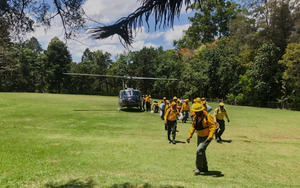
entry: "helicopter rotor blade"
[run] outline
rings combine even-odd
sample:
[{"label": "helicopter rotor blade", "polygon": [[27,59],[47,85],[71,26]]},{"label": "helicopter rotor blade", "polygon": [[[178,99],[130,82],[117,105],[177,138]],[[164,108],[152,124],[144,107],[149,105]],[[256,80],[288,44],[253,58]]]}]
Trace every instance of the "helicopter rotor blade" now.
[{"label": "helicopter rotor blade", "polygon": [[166,81],[170,80],[175,81],[178,79],[172,78],[162,78],[146,77],[138,77],[126,76],[122,76],[106,75],[92,74],[76,73],[62,73],[66,75],[77,76],[88,76],[97,77],[118,78],[132,80],[132,79],[139,80],[162,80]]},{"label": "helicopter rotor blade", "polygon": [[84,76],[99,77],[107,77],[118,78],[127,79],[129,78],[125,76],[121,76],[107,75],[92,74],[75,73],[62,73],[66,75],[77,76]]},{"label": "helicopter rotor blade", "polygon": [[162,80],[166,81],[171,80],[175,81],[178,79],[172,78],[161,78],[147,77],[131,77],[131,79],[144,80]]}]

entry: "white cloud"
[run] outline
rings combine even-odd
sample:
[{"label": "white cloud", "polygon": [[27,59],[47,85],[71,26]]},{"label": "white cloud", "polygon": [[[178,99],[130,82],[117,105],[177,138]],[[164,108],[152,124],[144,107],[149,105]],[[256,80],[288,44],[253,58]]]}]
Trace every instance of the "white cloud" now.
[{"label": "white cloud", "polygon": [[94,20],[97,20],[98,22],[106,24],[107,23],[113,22],[120,18],[121,17],[126,16],[130,13],[132,12],[139,7],[139,5],[136,0],[125,0],[127,1],[121,0],[87,0],[85,4],[84,3],[83,8],[88,16]]},{"label": "white cloud", "polygon": [[184,31],[188,29],[191,25],[192,24],[186,24],[184,25],[177,25],[173,27],[173,28],[169,30],[164,34],[164,38],[165,40],[169,45],[173,43],[174,40],[177,40],[184,36]]},{"label": "white cloud", "polygon": [[[146,29],[142,27],[138,29],[134,37],[134,41],[132,45],[129,49],[125,49],[120,42],[118,36],[114,36],[101,40],[95,40],[89,37],[88,33],[81,33],[72,40],[68,40],[66,44],[67,44],[69,50],[72,55],[74,61],[79,62],[83,53],[86,48],[88,48],[93,51],[97,50],[101,50],[112,54],[113,57],[129,50],[134,51],[142,49],[144,47],[154,47],[170,45],[168,46],[171,47],[173,40],[179,40],[183,35],[183,30],[185,30],[191,25],[187,24],[188,25],[175,25],[174,28],[169,30],[165,32],[160,31],[148,33]],[[115,21],[121,17],[127,15],[133,11],[138,7],[137,0],[127,0],[125,4],[123,0],[87,0],[83,7],[88,15],[94,19],[100,22],[105,23],[110,23]],[[28,34],[27,38],[35,36],[42,45],[43,49],[46,49],[51,39],[56,36],[61,40],[65,42],[64,35],[64,31],[63,27],[59,18],[57,17],[52,24],[50,28],[46,29],[43,27],[37,27],[35,32]]]}]

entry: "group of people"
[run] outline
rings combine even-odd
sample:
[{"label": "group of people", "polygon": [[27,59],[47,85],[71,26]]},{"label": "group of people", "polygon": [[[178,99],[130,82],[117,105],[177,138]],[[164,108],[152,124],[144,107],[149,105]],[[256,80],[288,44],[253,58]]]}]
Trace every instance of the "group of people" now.
[{"label": "group of people", "polygon": [[[189,118],[191,118],[192,122],[188,136],[186,140],[188,144],[196,131],[197,137],[196,167],[196,169],[194,172],[195,176],[209,171],[208,170],[206,155],[206,149],[213,138],[214,135],[216,140],[219,143],[223,142],[221,137],[224,132],[225,128],[225,124],[224,117],[226,117],[227,121],[230,121],[226,110],[224,107],[224,103],[220,101],[218,108],[215,109],[213,115],[209,113],[213,110],[208,104],[205,98],[197,98],[193,100],[192,106],[190,109],[189,103],[189,99],[181,100],[176,97],[169,101],[164,96],[163,100],[158,103],[160,110],[160,116],[163,121],[164,119],[165,130],[167,130],[167,136],[169,143],[176,144],[175,137],[176,139],[177,125],[177,120],[181,118],[182,123],[186,123]],[[172,133],[172,139],[170,138]]]}]

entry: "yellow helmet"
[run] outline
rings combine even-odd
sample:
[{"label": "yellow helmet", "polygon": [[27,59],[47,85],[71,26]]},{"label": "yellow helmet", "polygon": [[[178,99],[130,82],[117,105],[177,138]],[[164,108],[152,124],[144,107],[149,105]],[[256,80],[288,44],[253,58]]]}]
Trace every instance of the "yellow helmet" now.
[{"label": "yellow helmet", "polygon": [[185,99],[185,102],[189,102],[189,99]]},{"label": "yellow helmet", "polygon": [[203,101],[205,101],[205,98],[203,97],[200,99]]},{"label": "yellow helmet", "polygon": [[163,97],[163,100],[166,100],[166,97]]},{"label": "yellow helmet", "polygon": [[174,95],[173,100],[177,100],[177,97],[175,96]]},{"label": "yellow helmet", "polygon": [[224,106],[224,104],[225,103],[221,102],[220,101],[219,106]]},{"label": "yellow helmet", "polygon": [[196,104],[197,103],[201,103],[201,99],[199,97],[195,99]]},{"label": "yellow helmet", "polygon": [[206,108],[202,105],[200,104],[196,104],[194,105],[193,106],[192,111],[195,112],[199,112],[204,110]]}]

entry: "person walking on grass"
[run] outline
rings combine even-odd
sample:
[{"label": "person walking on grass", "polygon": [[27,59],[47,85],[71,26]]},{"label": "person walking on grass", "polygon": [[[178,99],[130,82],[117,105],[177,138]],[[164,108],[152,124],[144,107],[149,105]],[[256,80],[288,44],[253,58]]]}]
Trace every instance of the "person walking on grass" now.
[{"label": "person walking on grass", "polygon": [[188,119],[190,110],[189,103],[189,99],[185,99],[184,103],[183,103],[181,108],[181,112],[183,116],[182,123],[186,123],[187,119]]},{"label": "person walking on grass", "polygon": [[208,146],[212,139],[216,129],[216,125],[213,116],[212,116],[205,111],[205,107],[201,104],[194,104],[192,109],[195,114],[186,142],[189,143],[195,131],[197,134],[197,142],[196,163],[196,169],[194,172],[195,175],[200,175],[200,173],[203,173],[208,172],[208,168],[206,156],[206,150]]},{"label": "person walking on grass", "polygon": [[[170,143],[176,144],[175,140],[176,136],[176,131],[177,117],[179,114],[177,110],[177,103],[175,102],[173,102],[169,105],[172,106],[168,109],[167,110],[164,117],[164,123],[166,127],[167,131],[167,134],[169,142]],[[172,132],[172,139],[171,141],[170,135]]]},{"label": "person walking on grass", "polygon": [[149,111],[151,111],[151,105],[150,100],[151,102],[151,96],[150,95],[146,95],[145,100],[146,105],[146,109],[147,113]]},{"label": "person walking on grass", "polygon": [[216,121],[219,125],[219,127],[216,131],[215,137],[217,142],[220,143],[222,142],[222,138],[221,137],[225,130],[225,125],[224,116],[225,116],[229,124],[230,121],[226,110],[224,107],[224,103],[222,102],[220,102],[219,105],[219,107],[215,109],[214,113],[215,123]]},{"label": "person walking on grass", "polygon": [[159,105],[160,111],[160,116],[163,121],[164,119],[165,109],[167,105],[167,101],[166,97],[163,97],[163,99],[160,103]]}]

